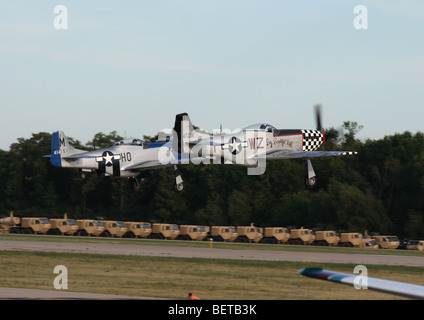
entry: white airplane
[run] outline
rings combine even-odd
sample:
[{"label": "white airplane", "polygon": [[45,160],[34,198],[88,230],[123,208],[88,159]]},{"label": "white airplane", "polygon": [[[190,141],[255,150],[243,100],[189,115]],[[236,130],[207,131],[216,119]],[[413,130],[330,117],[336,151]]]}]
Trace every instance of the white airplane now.
[{"label": "white airplane", "polygon": [[[195,130],[187,113],[183,113],[176,115],[173,140],[173,150],[180,154],[189,154],[191,163],[218,164],[234,164],[248,167],[248,174],[256,176],[259,181],[265,178],[266,161],[281,159],[305,159],[307,164],[307,172],[305,183],[307,187],[314,188],[318,182],[311,162],[311,158],[354,155],[358,153],[354,151],[319,151],[320,147],[326,141],[326,136],[321,127],[320,105],[316,105],[317,129],[278,129],[268,123],[258,123],[229,134],[212,135],[199,132]],[[187,163],[187,159],[183,160]]]},{"label": "white airplane", "polygon": [[368,277],[362,277],[357,275],[341,273],[336,271],[324,270],[321,268],[312,268],[299,269],[299,274],[309,277],[345,284],[359,287],[363,287],[364,283],[359,282],[366,282],[364,288],[406,297],[416,299],[424,299],[424,286],[400,282]]},{"label": "white airplane", "polygon": [[[74,168],[79,169],[83,172],[96,172],[100,175],[115,176],[129,179],[133,190],[138,191],[141,186],[138,177],[142,171],[168,166],[174,165],[175,183],[174,187],[177,191],[182,190],[182,180],[176,164],[181,162],[181,156],[176,156],[168,146],[169,143],[145,143],[139,139],[128,139],[122,140],[116,143],[111,147],[89,151],[77,149],[70,145],[68,139],[62,131],[57,131],[52,134],[51,154],[47,156],[53,166],[67,168]],[[166,163],[159,161],[161,151],[166,155],[167,159]]]}]

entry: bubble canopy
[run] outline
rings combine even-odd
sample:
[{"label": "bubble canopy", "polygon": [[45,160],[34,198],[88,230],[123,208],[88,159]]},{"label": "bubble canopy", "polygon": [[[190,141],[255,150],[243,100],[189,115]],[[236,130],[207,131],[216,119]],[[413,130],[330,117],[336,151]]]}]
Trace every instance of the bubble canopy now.
[{"label": "bubble canopy", "polygon": [[258,123],[251,125],[244,128],[242,129],[244,130],[264,130],[268,132],[272,132],[277,130],[275,127],[269,124],[265,123]]},{"label": "bubble canopy", "polygon": [[115,143],[115,145],[128,145],[143,146],[144,143],[143,140],[136,138],[127,138],[122,140],[121,140]]}]

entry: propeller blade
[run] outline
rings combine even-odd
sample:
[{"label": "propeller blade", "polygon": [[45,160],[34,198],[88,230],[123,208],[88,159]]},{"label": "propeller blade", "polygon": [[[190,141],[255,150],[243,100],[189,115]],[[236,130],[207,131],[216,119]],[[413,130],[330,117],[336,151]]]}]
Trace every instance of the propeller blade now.
[{"label": "propeller blade", "polygon": [[322,131],[321,113],[321,104],[316,104],[315,106],[315,110],[316,120],[317,130]]}]

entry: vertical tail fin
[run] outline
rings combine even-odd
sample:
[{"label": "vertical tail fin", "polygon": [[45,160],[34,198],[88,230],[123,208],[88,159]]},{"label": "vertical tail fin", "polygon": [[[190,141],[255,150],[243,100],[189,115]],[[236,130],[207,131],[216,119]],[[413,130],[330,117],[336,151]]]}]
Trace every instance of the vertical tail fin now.
[{"label": "vertical tail fin", "polygon": [[60,167],[62,166],[62,159],[73,154],[80,152],[80,150],[73,148],[69,143],[68,139],[62,131],[57,131],[52,134],[51,153],[51,157],[50,161],[53,166]]},{"label": "vertical tail fin", "polygon": [[59,132],[54,132],[52,135],[51,152],[51,156],[50,161],[52,165],[57,167],[61,167],[61,162],[60,143],[60,132],[58,131]]},{"label": "vertical tail fin", "polygon": [[174,130],[177,135],[177,139],[174,139],[173,144],[173,149],[178,151],[179,154],[184,153],[189,153],[190,149],[189,142],[194,136],[195,131],[193,126],[187,113],[176,114]]}]

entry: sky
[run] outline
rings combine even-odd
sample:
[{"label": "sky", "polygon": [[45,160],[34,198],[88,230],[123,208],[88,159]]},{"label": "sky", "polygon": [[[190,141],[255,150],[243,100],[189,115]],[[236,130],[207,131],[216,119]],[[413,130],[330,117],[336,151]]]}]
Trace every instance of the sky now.
[{"label": "sky", "polygon": [[[209,132],[220,128],[233,130],[260,122],[267,122],[280,129],[312,129],[316,128],[313,106],[319,102],[323,106],[323,128],[340,128],[345,121],[353,121],[364,127],[356,136],[361,139],[379,139],[396,133],[424,131],[424,0],[319,1],[247,0],[164,0],[147,1],[18,0],[0,2],[0,149],[6,150],[20,138],[30,139],[33,133],[61,131],[84,144],[100,132],[107,134],[113,131],[124,137],[152,136],[164,129],[173,127],[176,113],[187,112],[195,125]],[[353,11],[358,5],[364,6],[367,10]],[[59,5],[65,6],[66,11],[54,9]]]}]

